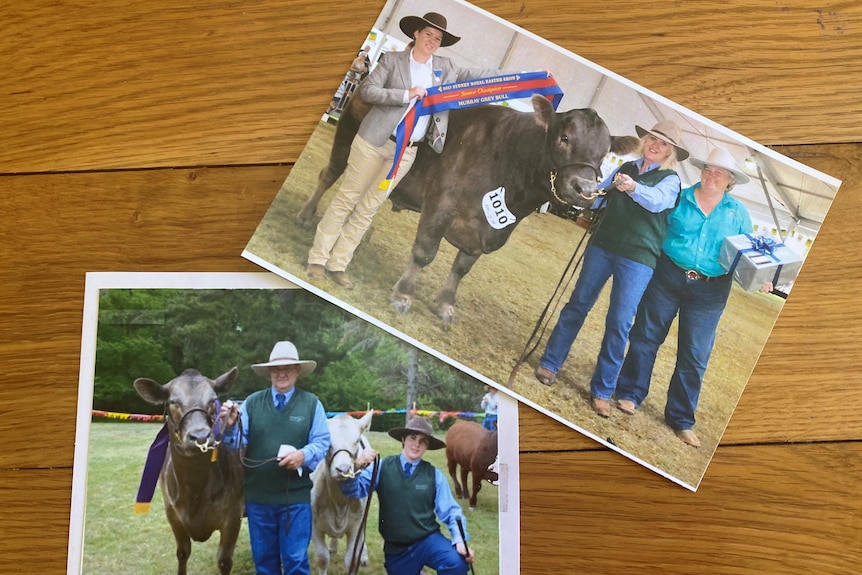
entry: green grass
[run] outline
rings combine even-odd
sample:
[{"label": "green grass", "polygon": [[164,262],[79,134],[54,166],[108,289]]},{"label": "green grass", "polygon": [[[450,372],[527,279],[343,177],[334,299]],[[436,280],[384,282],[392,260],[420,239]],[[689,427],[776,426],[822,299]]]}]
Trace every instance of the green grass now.
[{"label": "green grass", "polygon": [[[176,572],[175,545],[173,535],[165,516],[161,492],[157,490],[149,513],[137,515],[132,510],[147,450],[158,430],[158,424],[141,423],[95,422],[91,425],[82,573],[89,575],[108,574],[158,575]],[[470,545],[477,557],[477,567],[484,573],[499,573],[499,538],[497,488],[485,483],[479,495],[477,509],[471,512],[463,502],[471,538]],[[218,532],[205,543],[193,543],[189,569],[192,574],[218,574],[215,559],[218,543]],[[384,575],[381,537],[377,531],[377,501],[374,497],[367,532],[370,565],[359,572],[365,575]],[[244,518],[235,554],[233,573],[237,575],[254,574],[254,567],[250,552],[247,524]],[[400,444],[383,432],[371,432],[369,436],[371,444],[385,456],[400,452]],[[444,450],[428,451],[426,459],[447,474]],[[329,572],[334,575],[343,575],[345,571],[342,562],[345,543],[341,540],[338,555],[334,557]],[[314,573],[314,551],[310,546],[310,559]]]}]

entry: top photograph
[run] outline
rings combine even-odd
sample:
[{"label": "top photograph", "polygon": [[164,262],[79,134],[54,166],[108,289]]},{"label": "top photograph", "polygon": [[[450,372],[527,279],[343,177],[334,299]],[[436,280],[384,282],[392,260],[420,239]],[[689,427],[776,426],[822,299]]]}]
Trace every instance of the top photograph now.
[{"label": "top photograph", "polygon": [[840,186],[840,181],[780,154],[581,57],[463,1],[390,0],[375,22],[356,23],[357,50],[344,55],[344,77],[334,89],[306,146],[242,253],[243,257],[307,289],[690,490],[696,491]]}]

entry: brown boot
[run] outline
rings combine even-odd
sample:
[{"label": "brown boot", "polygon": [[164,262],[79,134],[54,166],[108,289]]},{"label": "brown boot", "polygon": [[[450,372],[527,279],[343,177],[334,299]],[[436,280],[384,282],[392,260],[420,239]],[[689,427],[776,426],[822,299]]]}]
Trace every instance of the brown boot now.
[{"label": "brown boot", "polygon": [[701,441],[697,436],[692,429],[686,429],[682,430],[675,430],[675,435],[685,443],[693,447],[698,448],[701,446]]},{"label": "brown boot", "polygon": [[549,386],[554,384],[556,374],[548,369],[540,366],[535,371],[535,376],[538,381],[544,385]]},{"label": "brown boot", "polygon": [[603,399],[595,397],[591,397],[591,403],[592,407],[596,414],[607,419],[610,415],[611,411],[610,401],[607,399]]},{"label": "brown boot", "polygon": [[617,400],[617,408],[621,411],[629,415],[635,415],[637,409],[633,401],[629,400]]},{"label": "brown boot", "polygon": [[353,289],[354,285],[349,279],[344,271],[331,271],[330,274],[330,278],[337,284],[347,289]]},{"label": "brown boot", "polygon": [[309,264],[307,267],[307,275],[312,279],[318,280],[322,280],[326,278],[326,273],[325,269],[323,265],[315,264]]}]

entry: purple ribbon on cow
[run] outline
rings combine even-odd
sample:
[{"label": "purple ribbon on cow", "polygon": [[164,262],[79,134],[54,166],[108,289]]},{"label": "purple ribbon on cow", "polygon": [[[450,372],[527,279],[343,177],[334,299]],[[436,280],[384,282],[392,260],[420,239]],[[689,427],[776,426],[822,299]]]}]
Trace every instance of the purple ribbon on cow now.
[{"label": "purple ribbon on cow", "polygon": [[137,514],[147,513],[155,491],[159,476],[165,460],[168,447],[170,442],[167,419],[157,434],[149,449],[143,471],[138,491],[134,508],[134,512]]},{"label": "purple ribbon on cow", "polygon": [[[141,478],[134,508],[135,514],[142,514],[148,512],[170,443],[169,419],[166,413],[164,423],[157,434],[148,451]],[[217,415],[213,427],[213,436],[216,443],[221,442],[221,420]],[[220,402],[216,398],[215,405],[216,415],[220,412]],[[211,460],[216,461],[217,448],[216,444]]]},{"label": "purple ribbon on cow", "polygon": [[418,100],[409,107],[396,129],[396,149],[392,167],[384,180],[380,184],[379,189],[388,189],[397,174],[397,169],[417,121],[420,117],[448,110],[484,105],[511,99],[524,98],[539,94],[549,98],[555,111],[563,96],[562,90],[552,76],[546,72],[526,72],[483,78],[435,86],[427,89],[425,97]]}]

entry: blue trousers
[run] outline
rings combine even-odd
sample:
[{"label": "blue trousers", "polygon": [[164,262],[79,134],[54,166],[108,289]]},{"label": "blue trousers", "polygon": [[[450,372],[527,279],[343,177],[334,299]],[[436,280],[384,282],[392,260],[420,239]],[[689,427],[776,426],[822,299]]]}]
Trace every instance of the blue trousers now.
[{"label": "blue trousers", "polygon": [[398,554],[385,554],[384,566],[388,575],[418,575],[424,565],[434,569],[437,575],[466,575],[469,567],[467,562],[457,551],[451,541],[444,536],[441,532],[437,531],[412,544],[404,551]]},{"label": "blue trousers", "polygon": [[581,271],[569,301],[560,312],[559,319],[550,336],[543,355],[539,362],[541,366],[555,373],[561,369],[576,338],[588,314],[609,278],[613,277],[610,300],[605,322],[605,330],[595,370],[590,381],[591,396],[609,400],[614,392],[620,368],[624,359],[627,341],[641,297],[654,272],[649,266],[612,253],[591,244],[585,251]]},{"label": "blue trousers", "polygon": [[485,414],[482,425],[486,429],[492,431],[496,431],[498,428],[498,415],[494,414]]},{"label": "blue trousers", "polygon": [[310,575],[308,548],[311,539],[312,517],[310,504],[279,505],[252,503],[245,502],[252,554],[257,575]]},{"label": "blue trousers", "polygon": [[717,327],[730,293],[733,278],[729,275],[707,282],[688,278],[663,254],[656,268],[655,273],[641,301],[635,322],[630,334],[630,345],[617,384],[617,399],[633,401],[638,407],[647,397],[658,350],[665,340],[675,317],[679,314],[678,333],[678,348],[675,368],[669,385],[665,413],[665,422],[675,430],[691,429],[695,422],[695,415],[703,379],[714,344]]}]

